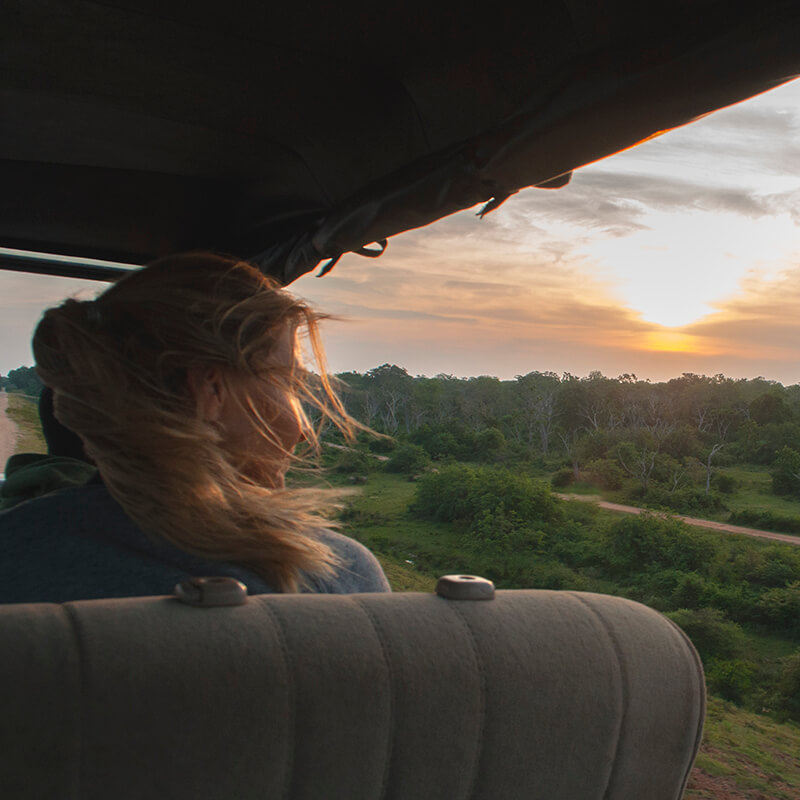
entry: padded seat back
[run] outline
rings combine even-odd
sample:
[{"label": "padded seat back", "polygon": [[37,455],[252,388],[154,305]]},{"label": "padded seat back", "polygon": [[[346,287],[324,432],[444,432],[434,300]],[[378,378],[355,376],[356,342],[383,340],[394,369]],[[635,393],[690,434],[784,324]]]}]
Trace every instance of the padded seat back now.
[{"label": "padded seat back", "polygon": [[0,764],[0,783],[4,796],[22,800],[66,798],[101,800],[190,797],[194,800],[235,798],[398,799],[674,800],[681,797],[700,740],[704,711],[704,681],[699,659],[685,636],[667,619],[648,608],[619,598],[571,592],[499,591],[493,601],[456,601],[426,594],[322,595],[262,595],[233,608],[193,608],[168,597],[0,606]]}]

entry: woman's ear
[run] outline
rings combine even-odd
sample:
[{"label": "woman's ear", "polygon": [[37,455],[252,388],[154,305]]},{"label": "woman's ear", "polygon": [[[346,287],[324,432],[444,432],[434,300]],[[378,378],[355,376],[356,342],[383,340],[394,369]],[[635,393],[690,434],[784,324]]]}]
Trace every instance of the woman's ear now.
[{"label": "woman's ear", "polygon": [[197,412],[206,422],[215,422],[220,419],[226,395],[225,383],[220,368],[215,366],[203,366],[198,365],[187,368],[187,384],[195,399]]}]

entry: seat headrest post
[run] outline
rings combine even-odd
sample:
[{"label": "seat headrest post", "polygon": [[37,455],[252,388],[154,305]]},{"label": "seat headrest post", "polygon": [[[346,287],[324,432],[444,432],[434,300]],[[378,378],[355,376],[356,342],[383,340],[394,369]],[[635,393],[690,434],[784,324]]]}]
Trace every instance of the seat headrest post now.
[{"label": "seat headrest post", "polygon": [[495,596],[495,588],[493,582],[480,576],[468,575],[446,575],[439,578],[436,588],[436,594],[444,598],[452,600],[493,600]]}]

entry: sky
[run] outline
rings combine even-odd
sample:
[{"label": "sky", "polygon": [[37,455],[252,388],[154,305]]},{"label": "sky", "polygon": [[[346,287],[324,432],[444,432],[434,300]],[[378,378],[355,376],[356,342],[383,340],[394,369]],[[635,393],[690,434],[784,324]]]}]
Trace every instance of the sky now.
[{"label": "sky", "polygon": [[[529,189],[519,193],[481,220],[473,209],[393,238],[380,260],[346,255],[326,277],[302,276],[290,289],[337,318],[323,324],[329,365],[333,371],[366,370],[387,362],[406,368],[410,374],[492,375],[505,379],[536,370],[583,376],[596,369],[612,377],[628,372],[657,382],[687,372],[743,378],[760,376],[786,384],[800,383],[800,81],[795,81],[577,171],[569,185],[559,190]],[[71,295],[92,297],[102,285],[91,282],[0,272],[0,374],[31,361],[29,337],[43,309]]]}]

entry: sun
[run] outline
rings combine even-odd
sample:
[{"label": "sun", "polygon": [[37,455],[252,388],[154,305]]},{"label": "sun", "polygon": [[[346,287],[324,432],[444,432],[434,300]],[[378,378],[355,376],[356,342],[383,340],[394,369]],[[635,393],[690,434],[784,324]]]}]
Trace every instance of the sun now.
[{"label": "sun", "polygon": [[669,352],[680,353],[697,353],[702,349],[697,337],[674,330],[660,329],[646,333],[643,343],[643,349],[663,353]]}]

